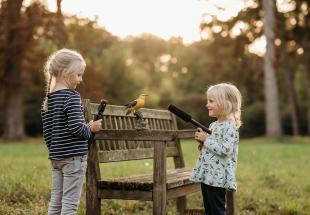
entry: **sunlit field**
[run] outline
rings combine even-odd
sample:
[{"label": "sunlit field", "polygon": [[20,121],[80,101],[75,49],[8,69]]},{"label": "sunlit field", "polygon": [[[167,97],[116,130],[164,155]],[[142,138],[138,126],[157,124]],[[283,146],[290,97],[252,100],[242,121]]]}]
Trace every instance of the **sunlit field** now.
[{"label": "sunlit field", "polygon": [[[265,214],[288,215],[305,215],[310,213],[310,173],[309,169],[310,153],[310,138],[287,138],[277,141],[260,138],[241,141],[239,149],[238,176],[238,190],[236,197],[238,214],[250,214],[261,215]],[[31,139],[23,143],[11,144],[0,144],[0,215],[33,215],[46,214],[50,193],[51,174],[49,161],[47,157],[47,149],[40,139]],[[152,214],[152,204],[149,202],[108,200],[102,202],[102,214]],[[149,159],[141,161],[116,163],[104,165],[101,172],[103,177],[114,177],[152,171],[152,163]],[[192,141],[183,141],[182,146],[187,166],[194,166],[197,155],[196,143]],[[188,208],[202,208],[201,195],[197,193],[188,197]],[[83,192],[78,214],[85,215],[85,192]],[[168,201],[168,214],[175,214],[174,201]],[[172,169],[172,163],[170,159],[168,167]]]}]

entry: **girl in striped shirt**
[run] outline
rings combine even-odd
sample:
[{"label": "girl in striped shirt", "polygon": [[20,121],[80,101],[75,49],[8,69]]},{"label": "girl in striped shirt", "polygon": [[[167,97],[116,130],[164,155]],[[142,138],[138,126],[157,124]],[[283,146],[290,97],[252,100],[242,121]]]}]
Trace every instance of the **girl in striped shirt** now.
[{"label": "girl in striped shirt", "polygon": [[52,168],[52,181],[51,198],[48,210],[48,215],[72,215],[76,214],[81,195],[83,179],[86,169],[87,164],[88,140],[91,136],[92,132],[98,132],[101,128],[101,119],[97,121],[91,121],[87,124],[85,121],[82,108],[80,94],[75,90],[77,85],[81,83],[86,64],[82,56],[77,52],[67,49],[61,49],[51,55],[45,65],[45,74],[47,83],[46,94],[42,107],[41,113],[43,128],[43,134],[48,150]]}]

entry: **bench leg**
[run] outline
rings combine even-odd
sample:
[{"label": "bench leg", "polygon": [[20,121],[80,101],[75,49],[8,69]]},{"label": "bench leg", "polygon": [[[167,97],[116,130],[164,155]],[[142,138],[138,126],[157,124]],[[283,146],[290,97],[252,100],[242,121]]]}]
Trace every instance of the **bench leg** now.
[{"label": "bench leg", "polygon": [[101,199],[97,198],[96,196],[93,198],[92,199],[89,195],[86,202],[86,215],[101,215]]},{"label": "bench leg", "polygon": [[236,206],[234,192],[232,191],[227,191],[226,196],[227,202],[227,206],[226,211],[227,215],[235,215],[236,213],[235,204]]},{"label": "bench leg", "polygon": [[153,188],[153,215],[166,215],[167,194],[166,185],[166,147],[167,143],[165,142],[159,142],[154,144],[154,153],[153,180],[154,181]]},{"label": "bench leg", "polygon": [[98,162],[96,160],[94,156],[97,152],[96,145],[92,143],[91,148],[88,157],[88,163],[86,175],[86,215],[101,215],[101,200],[98,196],[97,181],[98,177],[100,180],[100,174]]},{"label": "bench leg", "polygon": [[182,197],[178,197],[176,200],[176,203],[177,215],[184,215],[186,210],[186,205],[187,203],[186,196],[180,196]]},{"label": "bench leg", "polygon": [[166,196],[165,194],[163,195],[157,195],[157,197],[155,197],[156,195],[156,193],[153,199],[153,215],[166,215],[166,204],[167,204],[166,200]]}]

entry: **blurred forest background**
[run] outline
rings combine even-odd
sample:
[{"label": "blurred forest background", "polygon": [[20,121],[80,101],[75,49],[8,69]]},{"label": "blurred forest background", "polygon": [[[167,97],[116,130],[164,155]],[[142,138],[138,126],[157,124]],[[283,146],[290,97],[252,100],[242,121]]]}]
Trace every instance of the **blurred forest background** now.
[{"label": "blurred forest background", "polygon": [[[65,14],[61,11],[61,0],[57,0],[57,12],[48,11],[45,1],[33,1],[26,5],[23,0],[0,0],[0,133],[3,138],[9,140],[20,139],[26,136],[41,136],[40,106],[45,93],[45,82],[42,70],[47,57],[56,50],[65,47],[79,51],[85,58],[87,65],[84,82],[78,89],[82,97],[98,102],[101,98],[108,99],[110,104],[121,105],[136,97],[142,92],[146,92],[150,95],[147,99],[146,107],[166,109],[169,104],[173,103],[191,114],[197,120],[207,125],[212,121],[207,115],[205,91],[209,85],[221,82],[229,82],[237,85],[243,95],[242,118],[244,125],[241,129],[241,137],[267,136],[278,137],[285,135],[310,135],[310,35],[309,0],[284,0],[280,1],[262,0],[251,0],[236,16],[222,22],[216,16],[206,15],[200,26],[202,39],[189,45],[183,43],[182,38],[173,38],[165,40],[150,34],[120,39],[98,25],[98,21]],[[267,42],[267,50],[265,54],[255,54],[249,51],[255,40],[265,38]],[[181,128],[190,125],[180,124]]]}]

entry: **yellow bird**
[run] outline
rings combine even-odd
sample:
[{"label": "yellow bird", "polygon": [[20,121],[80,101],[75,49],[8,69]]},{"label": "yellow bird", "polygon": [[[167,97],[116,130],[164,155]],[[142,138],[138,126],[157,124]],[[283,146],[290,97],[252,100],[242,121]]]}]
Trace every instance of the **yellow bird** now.
[{"label": "yellow bird", "polygon": [[139,109],[144,107],[145,103],[145,97],[149,95],[147,94],[140,94],[138,98],[132,101],[125,105],[123,106],[126,106],[127,111],[126,115],[127,115],[133,112],[133,111],[137,111]]}]

